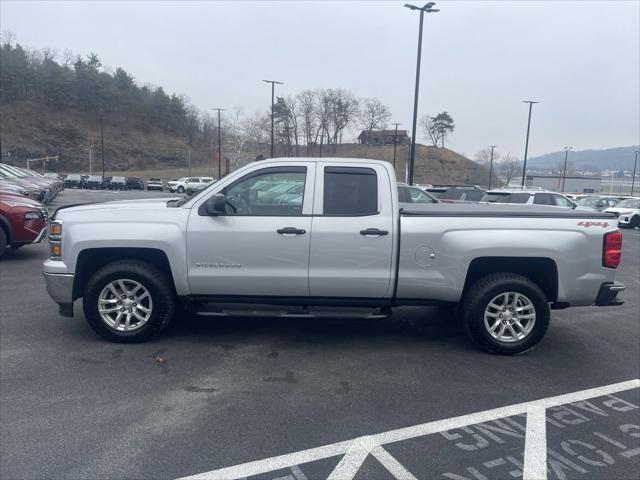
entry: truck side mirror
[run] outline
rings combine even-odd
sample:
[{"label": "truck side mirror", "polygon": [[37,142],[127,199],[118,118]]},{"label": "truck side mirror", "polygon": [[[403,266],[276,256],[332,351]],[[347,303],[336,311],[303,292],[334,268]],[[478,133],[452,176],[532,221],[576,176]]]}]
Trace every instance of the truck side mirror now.
[{"label": "truck side mirror", "polygon": [[225,204],[226,206],[225,194],[218,193],[208,198],[204,205],[204,209],[207,215],[212,216],[225,215],[226,211]]}]

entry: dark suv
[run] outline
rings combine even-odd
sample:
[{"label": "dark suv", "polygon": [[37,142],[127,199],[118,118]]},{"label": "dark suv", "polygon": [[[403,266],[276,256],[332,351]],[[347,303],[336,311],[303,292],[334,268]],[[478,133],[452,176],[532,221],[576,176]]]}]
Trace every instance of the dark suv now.
[{"label": "dark suv", "polygon": [[126,180],[126,188],[132,190],[144,190],[144,184],[141,178],[137,177],[127,177]]}]

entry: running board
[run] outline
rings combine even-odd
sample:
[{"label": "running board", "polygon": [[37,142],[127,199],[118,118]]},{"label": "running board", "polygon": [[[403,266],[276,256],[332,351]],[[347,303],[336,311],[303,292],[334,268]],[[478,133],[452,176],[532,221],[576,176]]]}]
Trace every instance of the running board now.
[{"label": "running board", "polygon": [[378,320],[388,318],[391,314],[391,310],[387,308],[371,309],[373,308],[324,308],[320,307],[316,308],[298,308],[284,309],[275,307],[264,306],[264,308],[254,309],[247,309],[246,305],[239,307],[216,305],[211,305],[197,307],[193,306],[190,311],[196,315],[210,317],[253,317],[276,318],[303,319],[334,319],[357,320]]}]

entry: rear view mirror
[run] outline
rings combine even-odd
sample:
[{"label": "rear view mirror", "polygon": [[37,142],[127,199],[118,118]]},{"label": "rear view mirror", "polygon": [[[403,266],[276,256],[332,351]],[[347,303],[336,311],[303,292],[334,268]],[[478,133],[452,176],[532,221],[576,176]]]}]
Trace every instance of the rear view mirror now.
[{"label": "rear view mirror", "polygon": [[226,210],[225,205],[226,204],[225,195],[218,193],[208,198],[204,205],[204,209],[207,215],[213,216],[224,215],[226,214]]}]

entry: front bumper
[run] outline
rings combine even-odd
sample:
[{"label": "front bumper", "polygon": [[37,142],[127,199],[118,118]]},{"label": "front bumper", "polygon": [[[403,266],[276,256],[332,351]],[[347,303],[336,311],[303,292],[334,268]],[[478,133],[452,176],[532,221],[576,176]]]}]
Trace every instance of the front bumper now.
[{"label": "front bumper", "polygon": [[624,284],[607,282],[602,284],[595,302],[595,306],[617,306],[621,305],[625,302],[617,297],[618,293],[623,291],[627,288]]},{"label": "front bumper", "polygon": [[73,302],[73,292],[74,274],[50,273],[44,272],[43,275],[45,280],[47,291],[50,296],[60,307],[60,314],[63,316],[73,316],[73,312],[72,308]]}]

